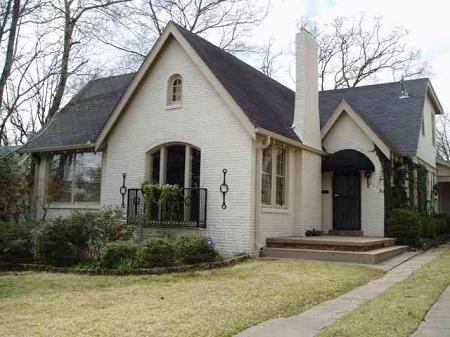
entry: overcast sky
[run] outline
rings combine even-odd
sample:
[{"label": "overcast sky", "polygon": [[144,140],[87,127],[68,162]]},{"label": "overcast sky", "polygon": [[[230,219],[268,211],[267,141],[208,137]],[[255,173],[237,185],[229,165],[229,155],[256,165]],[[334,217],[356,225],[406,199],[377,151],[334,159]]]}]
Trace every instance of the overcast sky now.
[{"label": "overcast sky", "polygon": [[[425,3],[421,2],[398,0],[379,0],[375,1],[359,0],[272,0],[270,14],[262,25],[254,30],[255,38],[259,41],[268,41],[271,36],[275,39],[276,47],[282,49],[285,55],[278,60],[280,68],[274,77],[281,82],[291,87],[293,82],[289,75],[289,67],[293,67],[294,61],[292,57],[293,43],[298,22],[302,15],[311,18],[321,24],[329,23],[335,16],[348,16],[357,15],[363,12],[370,17],[381,16],[388,32],[390,28],[401,26],[407,29],[410,33],[408,38],[410,46],[421,49],[424,60],[428,61],[431,66],[432,73],[431,77],[433,85],[442,104],[445,112],[450,112],[450,19],[447,9],[449,2],[442,0],[429,0]],[[392,77],[385,80],[391,81]]]}]

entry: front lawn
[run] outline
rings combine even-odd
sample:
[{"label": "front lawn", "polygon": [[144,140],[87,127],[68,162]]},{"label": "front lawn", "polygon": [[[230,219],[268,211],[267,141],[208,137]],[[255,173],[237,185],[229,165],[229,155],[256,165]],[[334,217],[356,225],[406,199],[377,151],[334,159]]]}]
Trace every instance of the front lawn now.
[{"label": "front lawn", "polygon": [[362,336],[379,337],[407,337],[416,329],[430,308],[440,295],[450,284],[450,250],[427,265],[406,280],[394,286],[378,297],[349,314],[326,329],[318,336],[323,337],[358,337]]},{"label": "front lawn", "polygon": [[253,260],[233,267],[208,271],[157,276],[137,276],[117,277],[38,273],[6,273],[0,276],[0,330],[3,337],[22,336],[76,337],[141,336],[176,337],[229,336],[267,319],[292,315],[303,311],[323,301],[337,296],[380,276],[382,271],[343,264],[294,260]]}]

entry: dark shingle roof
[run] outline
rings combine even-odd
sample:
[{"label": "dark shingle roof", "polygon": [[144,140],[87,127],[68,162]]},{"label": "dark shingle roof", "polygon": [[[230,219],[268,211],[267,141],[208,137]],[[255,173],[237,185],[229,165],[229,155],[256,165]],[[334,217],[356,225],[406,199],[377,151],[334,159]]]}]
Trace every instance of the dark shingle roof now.
[{"label": "dark shingle roof", "polygon": [[17,151],[20,147],[21,146],[0,146],[0,157],[8,155],[13,153]]},{"label": "dark shingle roof", "polygon": [[413,156],[416,154],[421,124],[424,103],[427,93],[429,81],[426,77],[422,79],[410,80],[404,82],[410,95],[408,98],[399,98],[401,95],[401,83],[395,82],[364,86],[354,88],[324,91],[320,92],[320,117],[321,127],[325,124],[335,110],[339,103],[343,99],[353,107],[377,134],[395,151],[404,156]]},{"label": "dark shingle roof", "polygon": [[91,81],[84,87],[71,99],[69,103],[56,113],[47,126],[24,146],[20,151],[30,151],[44,149],[57,149],[74,146],[78,146],[86,144],[90,141],[95,141],[104,124],[127,87],[131,80],[134,74],[126,74],[122,75],[102,78]]},{"label": "dark shingle roof", "polygon": [[[322,91],[319,96],[321,127],[328,120],[342,99],[346,100],[387,144],[395,151],[403,155],[415,155],[420,129],[424,101],[429,83],[428,79],[404,81],[411,97],[399,100],[401,89],[400,83],[387,83],[340,90]],[[201,58],[245,113],[254,126],[266,129],[295,140],[299,140],[296,134],[290,129],[293,119],[295,95],[293,91],[270,78],[228,53],[184,29],[176,25],[179,31]],[[46,149],[54,149],[85,144],[90,141],[94,142],[132,79],[133,73],[91,81],[63,108],[56,114],[47,127],[25,145],[21,150],[28,151]]]},{"label": "dark shingle roof", "polygon": [[295,140],[299,140],[295,132],[290,128],[293,120],[293,103],[295,98],[295,94],[292,90],[288,88],[218,47],[190,32],[180,26],[176,25],[179,31],[209,68],[244,112],[255,127],[260,127]]}]

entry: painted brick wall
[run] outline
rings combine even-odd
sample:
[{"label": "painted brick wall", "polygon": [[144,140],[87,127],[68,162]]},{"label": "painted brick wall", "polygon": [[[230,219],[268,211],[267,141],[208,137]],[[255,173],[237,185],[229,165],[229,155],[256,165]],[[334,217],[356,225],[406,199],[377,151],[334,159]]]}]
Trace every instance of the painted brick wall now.
[{"label": "painted brick wall", "polygon": [[[165,48],[141,85],[139,90],[107,140],[106,162],[104,166],[101,200],[102,206],[119,205],[121,201],[119,189],[122,183],[122,172],[127,172],[127,187],[132,188],[139,188],[148,177],[149,171],[146,164],[147,152],[160,145],[169,142],[181,142],[191,144],[201,149],[201,186],[208,189],[208,209],[207,233],[215,239],[221,253],[228,254],[252,251],[253,245],[254,208],[252,201],[254,196],[252,176],[254,165],[254,141],[241,125],[236,116],[227,107],[178,42],[172,40]],[[180,74],[183,78],[183,90],[182,107],[177,109],[166,109],[167,80],[174,74]],[[225,211],[221,208],[222,196],[218,189],[223,179],[223,167],[228,169],[227,181],[230,189],[226,197],[228,207]]]},{"label": "painted brick wall", "polygon": [[297,171],[300,177],[300,185],[301,187],[299,195],[300,199],[300,207],[296,210],[299,212],[300,226],[300,234],[304,235],[307,230],[317,229],[319,230],[322,228],[321,207],[322,170],[321,172],[322,157],[320,155],[307,151],[301,151],[301,170]]},{"label": "painted brick wall", "polygon": [[[370,180],[370,185],[368,188],[365,176],[361,178],[361,228],[365,235],[370,236],[384,236],[384,200],[382,170],[380,162],[377,155],[374,150],[374,144],[364,132],[348,115],[344,113],[335,124],[324,140],[323,144],[327,152],[332,153],[345,149],[351,149],[356,150],[364,154],[373,162],[375,169]],[[332,228],[332,214],[324,217],[324,228]],[[332,212],[332,208],[328,207],[323,212]],[[332,184],[328,181],[328,185]]]}]

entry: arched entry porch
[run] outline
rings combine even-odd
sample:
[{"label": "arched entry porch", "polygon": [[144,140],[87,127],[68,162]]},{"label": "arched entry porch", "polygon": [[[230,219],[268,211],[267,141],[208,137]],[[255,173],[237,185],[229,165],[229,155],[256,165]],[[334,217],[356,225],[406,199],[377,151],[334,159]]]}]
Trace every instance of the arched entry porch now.
[{"label": "arched entry porch", "polygon": [[367,156],[360,152],[355,150],[346,149],[334,153],[324,159],[322,166],[323,172],[332,172],[332,211],[333,231],[342,231],[348,234],[352,232],[362,235],[361,228],[361,189],[362,179],[369,180],[371,175],[375,168],[372,162]]}]

